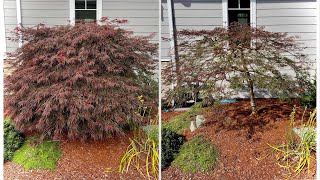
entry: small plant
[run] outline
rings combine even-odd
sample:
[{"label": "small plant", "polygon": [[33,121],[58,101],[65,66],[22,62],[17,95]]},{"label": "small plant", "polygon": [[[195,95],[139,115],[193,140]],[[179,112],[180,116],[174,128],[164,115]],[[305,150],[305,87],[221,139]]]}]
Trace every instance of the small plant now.
[{"label": "small plant", "polygon": [[295,114],[295,106],[290,116],[290,128],[287,133],[287,143],[280,145],[269,145],[272,149],[277,161],[277,164],[281,167],[286,169],[289,171],[293,170],[293,171],[297,176],[303,169],[307,168],[308,174],[310,171],[310,165],[311,159],[315,159],[312,157],[312,153],[316,151],[316,133],[315,129],[316,123],[316,109],[312,112],[311,112],[308,120],[306,124],[303,124],[303,128],[307,130],[301,135],[300,139],[296,138],[293,130],[294,126]]},{"label": "small plant", "polygon": [[186,112],[177,116],[172,120],[168,122],[164,123],[163,122],[163,127],[166,128],[167,128],[179,134],[183,133],[183,131],[184,131],[189,127],[190,123],[190,119],[201,113],[201,112],[203,109],[199,107],[195,106],[193,106]]},{"label": "small plant", "polygon": [[300,100],[301,104],[310,108],[315,108],[316,106],[316,95],[317,91],[316,84],[316,78],[315,76],[311,82],[306,82],[308,83],[307,90],[306,88],[305,92],[300,95]]},{"label": "small plant", "polygon": [[174,156],[178,153],[180,148],[183,144],[185,141],[185,137],[174,132],[169,129],[165,128],[162,130],[161,149],[162,147],[161,156],[161,169],[163,170],[169,166],[170,166],[172,161],[174,160]]},{"label": "small plant", "polygon": [[15,151],[21,147],[24,141],[24,135],[15,129],[14,125],[10,124],[9,119],[5,119],[4,122],[4,162],[10,161],[12,158]]},{"label": "small plant", "polygon": [[153,179],[158,179],[158,165],[159,161],[158,148],[157,141],[153,138],[146,134],[145,133],[142,129],[143,128],[138,128],[134,131],[134,135],[133,139],[130,139],[130,144],[120,162],[119,168],[119,172],[124,173],[122,172],[127,172],[131,166],[135,167],[136,170],[142,175],[148,178],[148,179],[155,178]]},{"label": "small plant", "polygon": [[216,165],[218,161],[218,151],[217,147],[213,144],[212,144],[202,137],[199,136],[195,138],[186,143],[181,147],[180,152],[176,155],[175,159],[172,164],[176,167],[180,169],[184,172],[192,173],[201,172],[210,172]]},{"label": "small plant", "polygon": [[20,149],[15,152],[13,158],[13,162],[23,165],[24,168],[29,169],[33,169],[38,170],[36,169],[49,170],[54,170],[56,167],[58,159],[62,157],[62,151],[59,147],[59,143],[58,142],[48,141],[44,141],[39,143],[35,143],[36,139],[28,139],[23,145]]}]

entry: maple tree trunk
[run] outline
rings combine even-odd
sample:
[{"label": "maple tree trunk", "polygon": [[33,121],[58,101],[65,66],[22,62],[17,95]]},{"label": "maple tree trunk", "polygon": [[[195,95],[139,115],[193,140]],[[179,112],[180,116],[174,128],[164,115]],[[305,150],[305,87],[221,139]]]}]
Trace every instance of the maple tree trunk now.
[{"label": "maple tree trunk", "polygon": [[250,102],[252,113],[253,114],[257,113],[256,112],[256,105],[254,93],[253,86],[253,82],[251,81],[249,82],[250,94]]}]

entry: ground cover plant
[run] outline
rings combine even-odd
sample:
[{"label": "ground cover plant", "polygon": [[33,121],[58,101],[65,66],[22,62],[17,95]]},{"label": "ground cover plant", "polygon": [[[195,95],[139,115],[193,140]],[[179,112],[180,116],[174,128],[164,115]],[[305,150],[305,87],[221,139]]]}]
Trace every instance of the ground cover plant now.
[{"label": "ground cover plant", "polygon": [[294,171],[294,175],[298,175],[302,171],[307,168],[307,172],[310,173],[310,165],[312,157],[312,153],[316,152],[316,133],[315,129],[316,125],[316,110],[310,113],[308,121],[301,127],[306,128],[305,133],[298,138],[293,129],[295,126],[295,115],[296,111],[295,106],[290,116],[290,125],[286,135],[287,138],[286,143],[279,145],[269,145],[272,149],[275,157],[279,166],[286,169],[290,172]]},{"label": "ground cover plant", "polygon": [[163,170],[171,165],[171,163],[174,159],[174,158],[178,153],[180,148],[186,140],[184,136],[176,133],[171,130],[167,128],[163,128],[161,132],[162,133],[161,146],[162,151],[161,152],[161,170]]},{"label": "ground cover plant", "polygon": [[[289,36],[285,33],[271,32],[267,31],[262,27],[255,28],[250,26],[234,23],[226,28],[216,28],[213,30],[183,30],[179,33],[179,59],[168,65],[164,71],[164,80],[167,85],[176,85],[174,89],[168,92],[167,98],[169,102],[173,100],[177,101],[181,96],[187,92],[191,93],[195,96],[202,96],[219,99],[224,98],[228,98],[241,92],[247,93],[250,98],[252,114],[256,113],[257,109],[255,99],[258,93],[266,93],[273,96],[296,96],[305,88],[300,86],[306,84],[298,80],[307,80],[299,77],[308,77],[307,69],[309,69],[307,56],[300,53],[303,48],[302,44],[298,44],[297,37]],[[285,69],[289,71],[282,71]]]},{"label": "ground cover plant", "polygon": [[15,151],[21,147],[24,141],[25,137],[23,134],[16,130],[13,124],[10,124],[9,119],[10,118],[8,118],[4,120],[4,162],[10,161],[12,158]]},{"label": "ground cover plant", "polygon": [[123,128],[129,123],[141,123],[140,115],[133,111],[140,105],[137,96],[145,93],[145,77],[152,75],[156,62],[155,58],[157,50],[157,45],[150,43],[150,37],[135,36],[129,31],[119,28],[119,23],[124,23],[124,20],[116,20],[110,21],[104,18],[101,24],[80,22],[75,25],[48,27],[41,24],[33,28],[17,28],[15,41],[22,36],[25,44],[9,57],[16,59],[12,64],[15,70],[5,81],[6,92],[5,105],[16,128],[22,132],[31,131],[41,132],[41,139],[48,137],[55,139],[59,139],[65,136],[69,139],[80,139],[85,140],[90,138],[97,140],[116,134],[123,134]]},{"label": "ground cover plant", "polygon": [[13,162],[14,162],[23,166],[24,168],[28,169],[32,169],[39,170],[37,169],[48,170],[54,170],[56,167],[58,159],[62,157],[62,151],[59,147],[59,143],[58,142],[50,141],[45,141],[38,143],[35,142],[36,139],[33,137],[26,140],[26,141],[19,150],[16,151],[13,156]]},{"label": "ground cover plant", "polygon": [[202,172],[208,172],[212,171],[215,166],[217,165],[219,153],[217,147],[209,141],[207,140],[203,137],[198,136],[185,143],[181,148],[179,152],[175,157],[174,161],[172,163],[173,166],[177,167],[183,171],[183,172],[187,172],[194,173],[199,171]]}]

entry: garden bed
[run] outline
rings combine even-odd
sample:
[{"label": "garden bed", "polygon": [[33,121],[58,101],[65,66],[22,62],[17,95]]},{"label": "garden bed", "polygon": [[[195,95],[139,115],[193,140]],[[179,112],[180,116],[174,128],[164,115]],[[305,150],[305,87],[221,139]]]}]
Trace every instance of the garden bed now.
[{"label": "garden bed", "polygon": [[127,173],[118,173],[119,163],[129,144],[129,139],[133,134],[126,134],[128,135],[109,138],[103,141],[85,143],[78,141],[61,141],[60,146],[63,150],[61,159],[59,159],[57,167],[54,171],[42,170],[25,170],[23,167],[12,162],[8,162],[4,164],[4,179],[75,179],[144,179],[134,168]]},{"label": "garden bed", "polygon": [[[289,117],[294,105],[300,104],[296,100],[289,101],[282,101],[275,99],[257,99],[258,116],[250,116],[251,113],[250,102],[245,100],[233,103],[224,104],[219,106],[209,107],[202,110],[205,117],[205,125],[191,133],[189,129],[185,134],[188,140],[196,136],[202,135],[210,139],[219,148],[219,155],[218,164],[212,172],[206,173],[184,173],[175,167],[170,167],[162,172],[163,179],[264,179],[285,179],[288,175],[288,171],[279,167],[276,163],[275,157],[270,155],[271,149],[267,144],[282,144],[285,140],[285,135],[290,123]],[[296,176],[289,179],[315,179],[315,166],[316,162],[312,159],[310,175],[305,171]],[[302,115],[304,108],[298,105],[296,109],[296,125],[300,125]],[[170,117],[170,113],[163,113],[162,118]],[[309,112],[304,114],[308,116]],[[315,157],[315,153],[311,156]],[[306,116],[305,120],[309,119]]]}]

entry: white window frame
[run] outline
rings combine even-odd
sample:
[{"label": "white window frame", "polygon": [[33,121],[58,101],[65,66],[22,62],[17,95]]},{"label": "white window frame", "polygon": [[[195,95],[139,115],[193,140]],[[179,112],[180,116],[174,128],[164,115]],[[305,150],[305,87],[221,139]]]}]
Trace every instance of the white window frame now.
[{"label": "white window frame", "polygon": [[[256,19],[257,21],[256,14],[256,0],[250,0],[250,23],[251,27],[256,27]],[[223,27],[228,27],[229,23],[228,18],[228,0],[222,0],[222,13],[223,23]]]},{"label": "white window frame", "polygon": [[[75,0],[69,0],[70,18],[69,18],[71,26],[72,25],[76,24],[75,23]],[[99,21],[102,17],[102,0],[97,0],[96,7],[96,9],[92,9],[92,10],[96,10],[96,19],[99,25]],[[84,9],[87,10],[91,10],[89,9]]]}]

